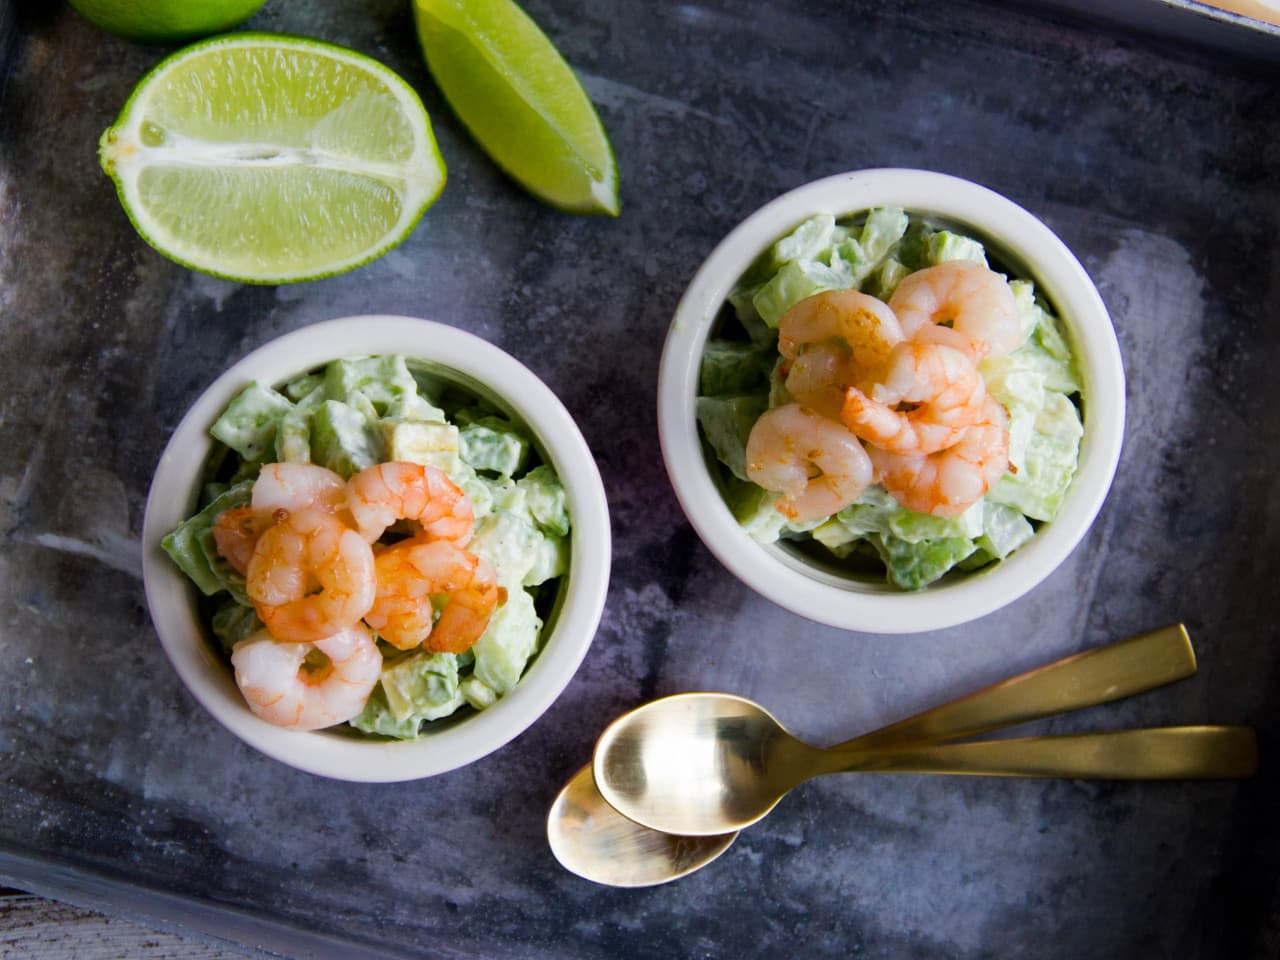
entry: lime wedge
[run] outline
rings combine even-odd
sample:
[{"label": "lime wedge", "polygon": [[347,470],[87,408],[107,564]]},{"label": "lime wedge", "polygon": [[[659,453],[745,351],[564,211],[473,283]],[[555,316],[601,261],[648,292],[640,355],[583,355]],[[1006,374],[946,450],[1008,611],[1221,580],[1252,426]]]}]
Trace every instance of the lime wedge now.
[{"label": "lime wedge", "polygon": [[492,159],[533,195],[565,212],[619,214],[617,171],[612,148],[594,108],[573,71],[548,38],[512,0],[414,0],[416,23],[428,68],[453,110]]},{"label": "lime wedge", "polygon": [[443,188],[446,173],[424,107],[412,87],[387,67],[354,51],[310,39],[236,32],[189,46],[164,60],[139,82],[114,125],[101,136],[99,154],[102,167],[115,181],[121,203],[140,234],[162,254],[195,270],[248,283],[290,283],[342,273],[381,255],[403,241]]}]

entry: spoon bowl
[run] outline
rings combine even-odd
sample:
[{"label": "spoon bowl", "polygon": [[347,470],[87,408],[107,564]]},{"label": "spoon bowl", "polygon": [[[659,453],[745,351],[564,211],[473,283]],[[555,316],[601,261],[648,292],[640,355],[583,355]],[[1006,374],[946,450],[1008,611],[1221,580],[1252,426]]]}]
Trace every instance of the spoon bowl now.
[{"label": "spoon bowl", "polygon": [[623,817],[605,801],[596,787],[590,764],[580,769],[566,784],[551,806],[547,821],[548,840],[553,854],[566,869],[588,880],[616,887],[638,887],[653,886],[680,878],[714,861],[734,842],[737,832],[706,836],[680,836],[649,829]]},{"label": "spoon bowl", "polygon": [[595,781],[607,802],[643,811],[641,821],[661,821],[670,832],[689,835],[706,835],[741,829],[765,817],[789,790],[811,775],[823,752],[798,740],[761,706],[739,696],[716,693],[687,693],[656,700],[621,717],[602,732],[594,756]]}]

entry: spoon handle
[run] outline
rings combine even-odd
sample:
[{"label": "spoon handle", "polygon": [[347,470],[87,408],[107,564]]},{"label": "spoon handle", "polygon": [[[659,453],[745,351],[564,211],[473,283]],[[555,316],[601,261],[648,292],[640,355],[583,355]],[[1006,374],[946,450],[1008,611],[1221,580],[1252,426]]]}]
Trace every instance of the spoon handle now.
[{"label": "spoon handle", "polygon": [[1085,779],[1235,779],[1253,776],[1257,766],[1256,736],[1252,728],[1233,726],[1174,726],[1170,727],[980,741],[955,744],[913,744],[845,755],[844,764],[827,772],[947,774],[1016,777],[1055,777]]},{"label": "spoon handle", "polygon": [[1196,671],[1196,659],[1184,625],[1177,624],[1097,647],[1007,679],[959,699],[951,701],[846,742],[831,749],[863,749],[903,743],[927,743],[959,739],[1131,696],[1192,676]]}]

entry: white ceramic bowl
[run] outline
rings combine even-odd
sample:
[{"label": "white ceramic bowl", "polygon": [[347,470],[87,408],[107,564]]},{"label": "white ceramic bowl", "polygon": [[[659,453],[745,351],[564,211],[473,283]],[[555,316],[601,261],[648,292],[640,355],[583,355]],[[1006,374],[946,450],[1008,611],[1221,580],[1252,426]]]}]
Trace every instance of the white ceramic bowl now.
[{"label": "white ceramic bowl", "polygon": [[[761,594],[793,612],[830,626],[870,633],[906,633],[939,629],[970,621],[1006,605],[1032,589],[1061,564],[1085,534],[1105,499],[1119,458],[1124,424],[1125,388],[1123,367],[1111,319],[1093,283],[1072,253],[1041,221],[1008,199],[968,181],[933,172],[902,169],[876,169],[838,174],[800,187],[772,201],[742,222],[716,247],[696,273],[677,308],[662,356],[658,403],[663,456],[680,503],[703,542],[733,574]],[[951,222],[978,238],[1019,275],[1032,279],[1068,329],[1083,383],[1084,433],[1078,470],[1058,515],[1009,558],[968,575],[953,573],[921,591],[906,593],[885,583],[849,578],[817,567],[779,545],[763,546],[750,538],[734,520],[711,475],[695,417],[695,401],[704,346],[730,291],[749,265],[765,249],[809,217],[821,213],[848,216],[876,207],[893,207]]]},{"label": "white ceramic bowl", "polygon": [[[346,781],[384,782],[422,778],[460,767],[487,755],[520,734],[546,710],[570,681],[593,639],[604,604],[612,555],[606,498],[596,464],[576,424],[559,400],[533,373],[505,352],[469,333],[441,324],[407,317],[359,316],[317,323],[278,338],[243,358],[212,383],[179,424],[158,463],[148,498],[143,529],[143,575],[150,612],[165,651],[181,678],[197,700],[238,737],[267,755],[302,770]],[[558,611],[545,631],[543,649],[516,688],[487,709],[408,741],[388,741],[334,732],[294,732],[269,724],[250,713],[236,685],[229,664],[196,616],[196,589],[160,549],[161,538],[195,510],[201,468],[212,446],[207,430],[236,393],[253,380],[276,384],[344,356],[397,354],[437,364],[443,376],[471,389],[525,422],[544,457],[554,466],[566,490],[572,519],[570,569],[563,579]]]}]

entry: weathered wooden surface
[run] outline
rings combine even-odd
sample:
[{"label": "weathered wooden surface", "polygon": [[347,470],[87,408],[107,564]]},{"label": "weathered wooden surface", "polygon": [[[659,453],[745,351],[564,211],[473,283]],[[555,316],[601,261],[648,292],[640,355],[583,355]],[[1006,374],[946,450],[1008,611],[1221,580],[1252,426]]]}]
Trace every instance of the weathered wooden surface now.
[{"label": "weathered wooden surface", "polygon": [[197,939],[175,935],[10,889],[0,889],[0,957],[4,960],[136,960],[242,960],[246,954]]}]

